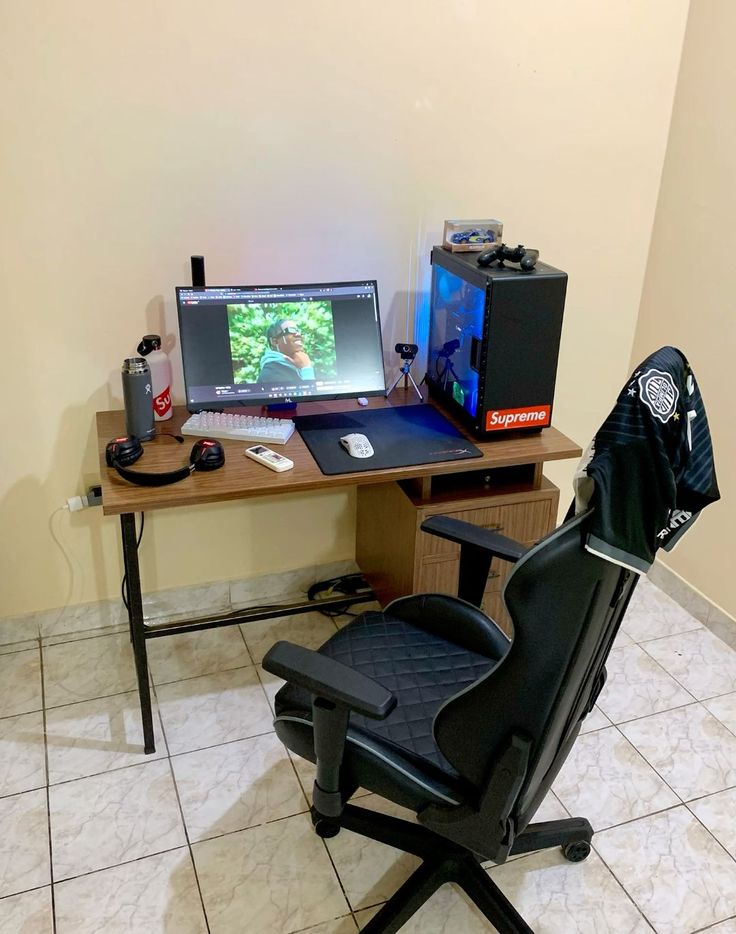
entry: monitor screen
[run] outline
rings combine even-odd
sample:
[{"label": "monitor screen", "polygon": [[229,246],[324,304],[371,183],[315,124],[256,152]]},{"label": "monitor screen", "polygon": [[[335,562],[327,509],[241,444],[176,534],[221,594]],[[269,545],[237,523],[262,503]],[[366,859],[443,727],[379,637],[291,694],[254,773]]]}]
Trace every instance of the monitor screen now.
[{"label": "monitor screen", "polygon": [[228,407],[376,395],[386,391],[376,281],[298,285],[222,287],[181,287],[176,289],[187,406],[190,411]]}]

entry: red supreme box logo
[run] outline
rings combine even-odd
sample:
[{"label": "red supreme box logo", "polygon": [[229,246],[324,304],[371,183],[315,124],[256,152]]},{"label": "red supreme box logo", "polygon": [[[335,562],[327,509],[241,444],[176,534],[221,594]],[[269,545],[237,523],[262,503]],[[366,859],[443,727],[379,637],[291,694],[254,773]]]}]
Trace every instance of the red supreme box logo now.
[{"label": "red supreme box logo", "polygon": [[529,427],[540,427],[549,426],[551,405],[540,405],[520,408],[500,410],[491,410],[486,413],[485,431],[490,431]]}]

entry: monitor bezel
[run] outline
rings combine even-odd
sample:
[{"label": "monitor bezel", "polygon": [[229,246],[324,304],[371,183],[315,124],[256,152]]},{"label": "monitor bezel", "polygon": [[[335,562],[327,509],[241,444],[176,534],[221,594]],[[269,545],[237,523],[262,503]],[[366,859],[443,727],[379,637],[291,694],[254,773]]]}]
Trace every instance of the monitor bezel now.
[{"label": "monitor bezel", "polygon": [[[380,311],[377,279],[363,278],[358,280],[284,284],[244,285],[175,286],[180,349],[182,361],[182,371],[186,400],[186,407],[189,412],[214,411],[223,409],[268,408],[294,407],[298,404],[382,396],[386,393],[386,378],[381,316]],[[182,337],[180,293],[184,291],[201,291],[230,289],[237,290],[283,290],[354,286],[359,286],[369,284],[374,287],[375,306],[378,325],[378,337],[381,363],[383,371],[383,389],[329,393],[317,393],[306,396],[274,398],[257,397],[246,400],[223,400],[219,397],[208,402],[195,403],[189,401],[189,390],[184,363],[184,341]]]}]

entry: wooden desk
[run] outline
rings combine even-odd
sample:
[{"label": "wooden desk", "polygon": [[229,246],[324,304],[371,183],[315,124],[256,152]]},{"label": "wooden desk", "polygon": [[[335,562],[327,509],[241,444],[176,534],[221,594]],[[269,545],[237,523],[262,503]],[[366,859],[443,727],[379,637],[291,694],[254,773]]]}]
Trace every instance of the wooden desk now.
[{"label": "wooden desk", "polygon": [[[246,610],[174,623],[145,625],[136,542],[135,512],[211,503],[291,492],[306,492],[347,485],[359,487],[357,561],[381,599],[397,594],[402,584],[425,580],[420,574],[407,577],[406,567],[430,569],[430,582],[451,589],[453,555],[444,563],[442,580],[431,578],[431,566],[442,564],[431,555],[417,556],[418,526],[423,515],[447,512],[460,516],[479,507],[515,505],[544,500],[549,503],[540,525],[526,527],[530,537],[539,537],[555,524],[557,490],[542,477],[542,464],[546,461],[579,457],[581,448],[554,428],[525,436],[475,443],[483,453],[481,458],[330,476],[323,475],[297,432],[283,448],[295,465],[292,471],[273,473],[243,456],[243,441],[223,441],[227,463],[213,473],[196,472],[181,482],[163,487],[141,487],[127,483],[105,464],[105,446],[109,440],[125,433],[123,411],[98,412],[97,429],[104,515],[120,515],[125,572],[128,580],[129,622],[135,657],[146,752],[154,752],[154,745],[146,646],[146,639],[301,612],[348,602],[344,595],[317,602],[311,601],[258,610]],[[168,438],[158,437],[145,445],[145,455],[132,469],[155,472],[176,469],[186,463],[194,438],[185,437],[183,446]],[[300,405],[299,414],[359,409],[356,402],[346,401]],[[159,424],[160,431],[175,435],[189,415],[184,407],[175,407],[172,419]],[[369,401],[372,408],[416,403],[404,390],[396,390],[388,401],[380,397]],[[397,548],[393,511],[398,503],[403,504],[401,545]],[[356,603],[372,598],[372,594],[356,598]],[[407,559],[405,542],[412,545]],[[485,513],[477,519],[484,525]]]},{"label": "wooden desk", "polygon": [[[532,435],[484,442],[472,439],[474,444],[484,452],[482,458],[329,476],[323,475],[297,431],[282,449],[295,464],[294,469],[280,474],[268,470],[243,456],[244,441],[223,441],[227,464],[214,473],[195,473],[188,480],[165,487],[139,487],[127,483],[105,465],[105,446],[112,438],[125,433],[124,413],[120,410],[96,413],[104,514],[113,515],[154,509],[211,503],[289,492],[307,492],[339,486],[354,486],[424,478],[429,482],[433,476],[483,471],[492,468],[533,465],[540,476],[543,462],[581,456],[581,448],[553,427]],[[145,444],[145,456],[131,469],[150,471],[173,470],[183,465],[196,438],[185,438],[185,445],[180,445],[168,439],[157,438]],[[332,411],[359,410],[355,402],[333,402],[300,405],[299,415]],[[188,416],[185,407],[176,406],[171,420],[157,424],[161,431],[175,435]],[[417,398],[405,397],[403,390],[396,390],[397,400],[369,399],[369,407],[375,408],[398,404],[414,404]],[[276,450],[281,451],[283,446],[275,445]]]}]

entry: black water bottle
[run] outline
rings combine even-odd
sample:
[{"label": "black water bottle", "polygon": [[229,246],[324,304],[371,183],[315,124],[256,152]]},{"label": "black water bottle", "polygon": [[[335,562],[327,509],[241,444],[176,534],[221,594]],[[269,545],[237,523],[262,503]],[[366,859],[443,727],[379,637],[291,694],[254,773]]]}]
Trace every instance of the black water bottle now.
[{"label": "black water bottle", "polygon": [[125,358],[122,368],[122,380],[127,434],[137,437],[142,441],[147,441],[153,438],[155,433],[152,385],[150,369],[145,359],[141,357]]}]

